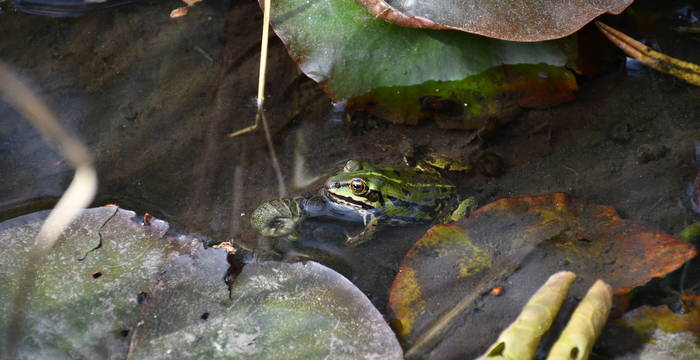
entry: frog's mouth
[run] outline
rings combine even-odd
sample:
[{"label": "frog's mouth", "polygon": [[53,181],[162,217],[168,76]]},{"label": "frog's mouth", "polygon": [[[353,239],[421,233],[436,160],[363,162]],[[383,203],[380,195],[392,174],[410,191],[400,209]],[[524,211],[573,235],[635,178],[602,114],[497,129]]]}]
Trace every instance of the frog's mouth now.
[{"label": "frog's mouth", "polygon": [[339,195],[329,191],[326,189],[323,194],[331,201],[340,205],[352,208],[368,210],[374,209],[375,207],[363,201],[354,199],[354,198]]}]

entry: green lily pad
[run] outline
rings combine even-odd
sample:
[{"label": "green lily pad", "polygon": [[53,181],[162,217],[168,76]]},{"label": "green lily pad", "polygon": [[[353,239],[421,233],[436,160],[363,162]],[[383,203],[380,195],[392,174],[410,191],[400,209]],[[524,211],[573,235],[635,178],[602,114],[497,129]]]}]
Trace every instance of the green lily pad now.
[{"label": "green lily pad", "polygon": [[[163,239],[169,227],[167,223],[154,219],[149,226],[144,226],[134,218],[135,212],[109,207],[85,210],[61,236],[45,261],[39,265],[39,273],[33,293],[25,305],[25,319],[18,351],[22,358],[72,359],[77,358],[126,358],[130,332],[139,319],[139,294],[148,291],[169,254],[179,248],[178,244]],[[7,328],[10,318],[15,312],[12,306],[21,272],[27,264],[26,260],[36,234],[49,211],[42,211],[0,223],[0,333],[4,339],[17,330]],[[4,340],[0,345],[0,359],[6,350]]]},{"label": "green lily pad", "polygon": [[227,269],[224,252],[199,248],[193,255],[173,258],[165,269],[148,300],[141,327],[134,334],[133,358],[164,359],[182,358],[309,359],[403,359],[402,350],[392,330],[362,292],[338,273],[315,262],[289,264],[274,262],[254,263],[246,265],[233,284],[230,294],[223,281]]},{"label": "green lily pad", "polygon": [[469,218],[457,223],[432,227],[407,254],[391,289],[389,303],[395,317],[394,326],[408,345],[407,355],[426,356],[430,358],[473,358],[484,352],[508,323],[513,321],[527,300],[551,274],[562,270],[573,271],[578,277],[569,294],[580,299],[595,280],[601,279],[610,284],[616,294],[623,294],[655,277],[661,277],[679,267],[698,253],[692,246],[669,235],[657,232],[648,226],[621,219],[612,207],[587,204],[568,195],[559,193],[545,196],[502,199],[486,205],[474,212]]},{"label": "green lily pad", "polygon": [[[402,359],[402,350],[392,330],[362,292],[340,274],[317,263],[248,263],[233,281],[227,283],[229,269],[228,252],[224,249],[205,248],[197,238],[169,233],[167,223],[153,218],[147,226],[133,212],[112,207],[86,209],[63,234],[40,267],[36,286],[23,308],[25,316],[15,351],[20,358],[53,359],[132,358],[136,359],[219,358],[272,359],[277,358]],[[16,310],[12,306],[20,277],[38,229],[49,212],[45,211],[9,220],[0,224],[0,335],[0,359],[10,353],[6,340],[18,331],[8,326]]]},{"label": "green lily pad", "polygon": [[520,43],[491,39],[461,32],[406,28],[389,23],[370,14],[354,0],[309,1],[303,0],[274,0],[271,9],[271,18],[274,29],[304,73],[319,83],[331,98],[337,101],[346,101],[349,107],[367,111],[396,123],[416,124],[423,118],[434,118],[441,127],[467,129],[481,127],[488,119],[505,120],[514,116],[521,107],[547,107],[572,99],[577,86],[573,73],[564,66],[577,60],[576,39],[572,38],[535,43]]}]

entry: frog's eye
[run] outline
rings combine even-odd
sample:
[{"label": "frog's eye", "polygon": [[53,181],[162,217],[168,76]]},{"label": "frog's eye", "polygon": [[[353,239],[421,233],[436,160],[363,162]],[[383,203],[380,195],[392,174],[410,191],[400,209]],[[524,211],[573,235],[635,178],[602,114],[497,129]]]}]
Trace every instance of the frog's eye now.
[{"label": "frog's eye", "polygon": [[351,180],[350,185],[352,192],[357,195],[362,195],[366,194],[369,190],[369,189],[366,183],[362,179],[356,178]]},{"label": "frog's eye", "polygon": [[359,161],[355,160],[348,160],[343,169],[345,172],[354,171],[360,170],[361,165]]}]

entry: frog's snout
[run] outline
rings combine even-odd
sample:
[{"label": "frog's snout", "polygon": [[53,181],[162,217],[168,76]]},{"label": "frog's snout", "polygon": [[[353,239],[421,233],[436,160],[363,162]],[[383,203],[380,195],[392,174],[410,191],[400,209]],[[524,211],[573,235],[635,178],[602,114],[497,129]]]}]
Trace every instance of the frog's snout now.
[{"label": "frog's snout", "polygon": [[327,183],[326,181],[325,188],[326,190],[337,189],[341,188],[341,183],[336,181],[328,181]]}]

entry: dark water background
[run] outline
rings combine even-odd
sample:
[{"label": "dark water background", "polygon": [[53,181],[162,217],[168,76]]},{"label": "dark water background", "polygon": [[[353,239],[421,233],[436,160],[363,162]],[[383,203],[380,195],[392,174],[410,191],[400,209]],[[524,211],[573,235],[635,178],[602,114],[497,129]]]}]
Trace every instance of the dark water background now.
[{"label": "dark water background", "polygon": [[[258,246],[258,236],[249,228],[249,215],[261,202],[279,197],[270,158],[262,132],[231,139],[226,134],[252,124],[255,110],[253,98],[257,90],[261,14],[256,1],[204,1],[182,18],[174,20],[167,15],[181,5],[180,1],[144,2],[74,18],[40,17],[7,10],[0,15],[0,60],[14,67],[94,153],[100,181],[96,205],[111,203],[169,221],[177,232],[200,234],[215,241],[232,241],[249,250]],[[348,124],[341,106],[332,104],[312,81],[301,74],[278,39],[272,37],[268,62],[267,114],[289,196],[316,194],[321,181],[339,170],[347,159],[359,159],[379,165],[401,165],[401,146],[407,142],[464,160],[484,149],[499,155],[506,164],[502,177],[491,177],[477,173],[453,178],[462,193],[475,196],[481,205],[500,198],[566,192],[589,202],[615,206],[623,218],[650,224],[660,231],[675,234],[699,218],[690,202],[697,169],[693,152],[700,137],[700,89],[630,61],[595,79],[579,79],[581,88],[575,101],[547,110],[529,110],[489,138],[468,144],[470,132],[439,129],[430,121],[415,127],[397,126],[360,114],[353,114],[354,124]],[[71,180],[72,170],[20,115],[0,101],[0,220],[52,206]],[[407,249],[426,228],[412,227],[386,231],[369,244],[351,250],[342,246],[344,228],[334,224],[315,232],[311,232],[294,250],[317,258],[349,277],[383,310],[387,290]],[[676,25],[697,23],[697,11],[679,2],[663,6],[653,27],[644,33],[650,45],[676,57],[700,64],[700,35],[674,33]]]}]

